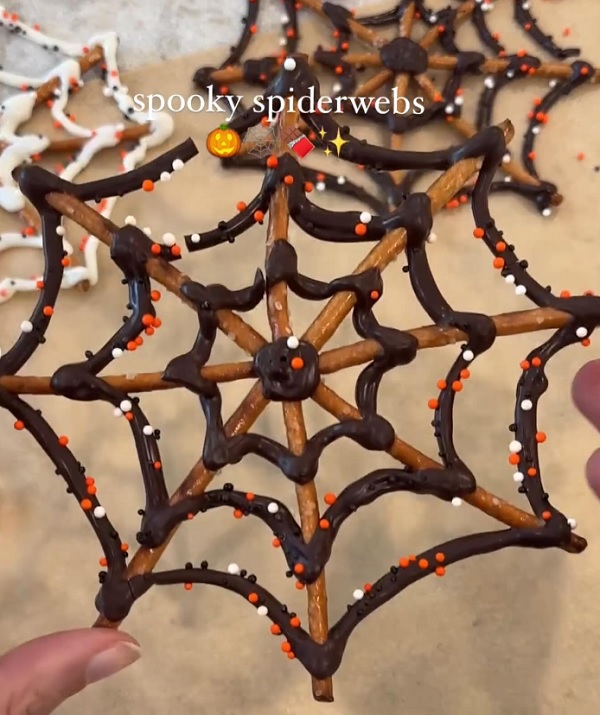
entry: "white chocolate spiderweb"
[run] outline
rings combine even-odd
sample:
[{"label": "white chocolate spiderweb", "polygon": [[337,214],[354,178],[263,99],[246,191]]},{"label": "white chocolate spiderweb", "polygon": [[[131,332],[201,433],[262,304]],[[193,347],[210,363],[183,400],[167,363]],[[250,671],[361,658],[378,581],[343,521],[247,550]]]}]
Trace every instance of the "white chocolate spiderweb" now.
[{"label": "white chocolate spiderweb", "polygon": [[[113,31],[95,35],[80,43],[58,39],[47,34],[36,24],[30,25],[0,4],[0,33],[11,32],[60,56],[59,63],[42,77],[24,76],[16,70],[0,68],[0,85],[16,90],[0,106],[0,209],[5,212],[20,215],[24,223],[23,231],[0,233],[0,252],[25,248],[42,249],[42,238],[36,214],[27,203],[12,175],[13,171],[22,164],[38,160],[45,153],[60,149],[61,145],[75,149],[73,161],[56,172],[64,179],[74,181],[102,150],[116,147],[128,139],[136,139],[133,147],[122,152],[120,172],[131,171],[145,160],[149,150],[166,142],[173,133],[173,120],[168,113],[137,112],[127,87],[122,83],[117,58],[119,39]],[[105,124],[92,128],[77,123],[68,112],[69,95],[84,85],[83,76],[86,70],[97,65],[101,67],[104,84],[104,96],[113,100],[123,117],[123,122]],[[96,284],[99,278],[97,257],[98,239],[88,235],[79,245],[79,252],[76,257],[72,243],[64,236],[64,247],[69,257],[61,288]],[[48,105],[55,127],[64,131],[72,141],[52,142],[48,137],[21,129],[44,102]],[[4,276],[0,266],[0,305],[18,293],[38,290],[39,277]],[[104,217],[109,218],[118,199],[114,197],[103,201],[98,208]]]}]

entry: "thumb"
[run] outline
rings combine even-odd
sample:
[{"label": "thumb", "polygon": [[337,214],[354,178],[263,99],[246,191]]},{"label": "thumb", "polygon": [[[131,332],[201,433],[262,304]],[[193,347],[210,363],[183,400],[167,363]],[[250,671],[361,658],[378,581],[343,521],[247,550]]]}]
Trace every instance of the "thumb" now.
[{"label": "thumb", "polygon": [[82,690],[88,685],[111,676],[140,658],[140,645],[130,636],[115,630],[103,629],[81,629],[52,634],[25,643],[0,657],[0,715],[47,715],[55,710],[63,701]]}]

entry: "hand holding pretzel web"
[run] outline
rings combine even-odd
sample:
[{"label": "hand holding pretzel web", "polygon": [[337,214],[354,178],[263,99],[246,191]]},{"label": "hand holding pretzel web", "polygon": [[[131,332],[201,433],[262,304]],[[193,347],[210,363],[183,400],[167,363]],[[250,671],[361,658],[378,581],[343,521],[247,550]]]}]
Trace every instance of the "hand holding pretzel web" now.
[{"label": "hand holding pretzel web", "polygon": [[[543,485],[538,447],[544,436],[537,429],[538,404],[547,386],[546,363],[562,348],[587,339],[600,322],[600,298],[593,296],[556,296],[533,278],[498,228],[487,207],[490,185],[513,132],[509,122],[481,130],[464,144],[433,152],[408,152],[374,146],[358,140],[333,120],[293,111],[280,115],[281,129],[302,122],[313,128],[324,121],[344,138],[341,159],[385,171],[416,169],[443,172],[426,193],[410,193],[387,212],[329,211],[312,204],[300,165],[282,145],[270,158],[261,191],[230,220],[209,231],[186,236],[190,252],[241,239],[246,228],[268,221],[265,265],[246,288],[233,291],[222,285],[205,285],[179,272],[174,264],[183,251],[170,237],[157,244],[132,223],[119,227],[84,203],[127,194],[182,168],[197,152],[191,139],[139,169],[105,180],[76,186],[33,165],[20,171],[19,187],[40,213],[46,263],[38,302],[17,343],[0,357],[0,405],[12,413],[16,431],[28,430],[53,463],[96,534],[104,553],[97,606],[100,626],[117,626],[128,614],[135,601],[153,586],[209,584],[237,593],[269,621],[286,657],[300,662],[312,676],[315,699],[333,700],[332,680],[352,631],[371,613],[412,584],[429,575],[442,577],[456,561],[513,546],[582,552],[587,542],[573,532],[574,525],[551,503]],[[402,555],[381,578],[356,590],[346,613],[333,625],[328,620],[325,568],[332,554],[336,535],[353,512],[387,494],[401,491],[428,494],[456,505],[464,501],[505,524],[508,528],[460,537],[415,554]],[[492,348],[498,336],[550,328],[555,332],[524,359],[517,391],[509,460],[515,467],[515,480],[531,506],[530,514],[484,490],[453,442],[453,407],[479,356]],[[128,288],[128,317],[105,344],[87,352],[84,361],[60,366],[50,378],[18,375],[47,333],[63,274],[62,218],[73,221],[105,243]],[[34,410],[20,394],[55,394],[71,400],[107,402],[126,416],[134,440],[146,497],[138,537],[141,547],[131,560],[101,501],[101,492],[69,447],[68,436],[57,434],[41,412]],[[236,564],[223,571],[203,563],[169,571],[154,570],[175,531],[186,520],[223,507],[234,510],[235,517],[257,516],[273,534],[290,574],[308,592],[308,624]],[[477,173],[472,199],[475,238],[491,253],[494,267],[537,305],[535,310],[493,317],[453,309],[438,288],[426,256],[433,215]],[[377,410],[377,391],[385,373],[416,360],[419,349],[457,342],[463,342],[430,404],[441,464],[405,443]],[[147,422],[138,393],[178,387],[197,395],[206,423],[202,457],[172,496],[167,493],[159,447],[160,433]],[[152,280],[170,290],[193,310],[195,336],[189,351],[172,359],[160,374],[102,377],[103,369],[161,326],[155,303],[161,297]],[[385,451],[399,462],[398,468],[373,470],[335,494],[325,494],[326,510],[320,511],[317,493],[319,458],[330,443],[348,438],[371,452]],[[355,272],[323,283],[302,272],[287,232],[291,220],[316,240],[373,244]],[[380,325],[373,311],[384,290],[382,271],[404,251],[413,292],[435,325],[412,330]],[[230,484],[209,489],[216,471],[244,459],[249,453],[273,463],[294,486],[300,518],[298,523],[284,503],[264,495],[238,491]],[[317,84],[304,56],[287,62],[269,90],[286,96]],[[287,292],[326,304],[301,337],[293,334],[287,308]],[[287,435],[287,446],[250,430],[270,402],[281,404]],[[322,375],[362,363],[353,406],[322,383]],[[210,352],[219,329],[253,357],[249,362],[211,366]],[[221,413],[221,384],[238,379],[255,380],[245,399],[225,423]],[[309,437],[301,404],[310,398],[338,421]],[[272,337],[261,336],[239,316],[266,300]],[[349,313],[360,341],[328,352],[322,350]]]}]

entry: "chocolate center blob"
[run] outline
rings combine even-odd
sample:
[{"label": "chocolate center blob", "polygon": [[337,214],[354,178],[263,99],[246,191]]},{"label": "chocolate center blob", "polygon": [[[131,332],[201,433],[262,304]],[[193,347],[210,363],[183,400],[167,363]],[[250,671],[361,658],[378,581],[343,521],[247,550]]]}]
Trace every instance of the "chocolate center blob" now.
[{"label": "chocolate center blob", "polygon": [[295,338],[280,338],[261,349],[254,358],[254,367],[257,375],[262,383],[264,396],[268,399],[274,401],[299,401],[307,399],[313,394],[320,380],[318,365],[318,354],[312,345],[304,342],[297,342]]}]

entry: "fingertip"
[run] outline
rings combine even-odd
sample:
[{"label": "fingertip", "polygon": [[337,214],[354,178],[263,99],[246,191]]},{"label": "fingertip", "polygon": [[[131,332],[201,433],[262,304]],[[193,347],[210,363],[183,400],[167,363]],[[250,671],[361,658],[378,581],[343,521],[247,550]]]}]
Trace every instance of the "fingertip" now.
[{"label": "fingertip", "polygon": [[574,403],[577,408],[596,428],[600,430],[600,358],[587,363],[579,370],[574,379],[572,385],[572,398]]},{"label": "fingertip", "polygon": [[586,468],[586,477],[589,485],[593,492],[600,498],[600,448],[592,454],[587,463]]}]

